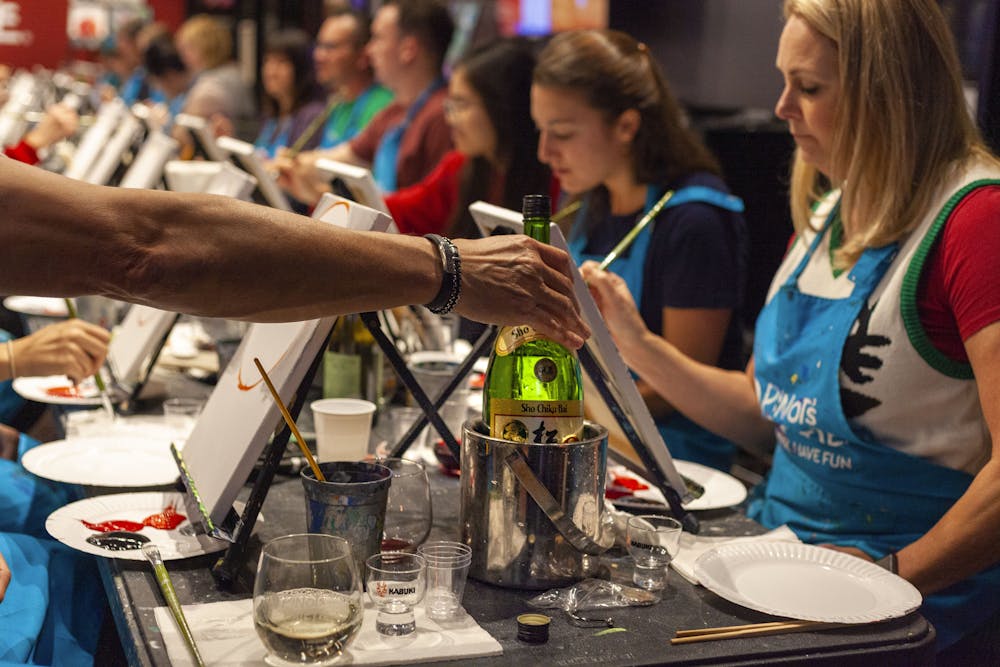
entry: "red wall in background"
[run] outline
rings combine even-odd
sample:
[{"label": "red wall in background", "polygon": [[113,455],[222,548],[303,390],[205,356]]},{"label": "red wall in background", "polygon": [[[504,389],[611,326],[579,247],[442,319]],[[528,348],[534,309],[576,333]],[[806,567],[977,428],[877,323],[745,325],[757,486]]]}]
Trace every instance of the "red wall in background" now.
[{"label": "red wall in background", "polygon": [[29,67],[38,63],[50,68],[57,66],[64,58],[67,52],[68,39],[66,33],[66,21],[68,0],[0,0],[0,63],[18,67]]},{"label": "red wall in background", "polygon": [[[91,59],[94,54],[70,48],[66,32],[66,22],[69,0],[0,0],[0,63],[18,67],[28,67],[39,65],[53,69],[68,58],[80,58]],[[165,23],[171,30],[175,30],[185,19],[185,0],[146,0],[147,4],[153,11],[155,20]]]},{"label": "red wall in background", "polygon": [[185,8],[186,4],[185,0],[146,0],[148,6],[151,7],[154,13],[155,20],[166,24],[172,31],[179,27],[186,17],[185,14]]}]

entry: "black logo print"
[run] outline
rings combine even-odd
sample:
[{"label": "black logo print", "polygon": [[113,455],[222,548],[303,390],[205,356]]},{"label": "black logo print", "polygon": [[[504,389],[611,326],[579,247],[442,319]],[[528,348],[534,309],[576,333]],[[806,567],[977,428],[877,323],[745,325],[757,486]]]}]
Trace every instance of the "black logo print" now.
[{"label": "black logo print", "polygon": [[[860,385],[870,383],[873,379],[872,372],[879,370],[883,364],[882,359],[874,354],[874,349],[891,345],[891,341],[887,336],[869,334],[869,328],[871,316],[874,306],[867,303],[861,309],[854,328],[845,341],[840,369],[853,384]],[[880,405],[881,400],[846,387],[841,387],[841,402],[845,415],[849,419],[855,418]]]}]

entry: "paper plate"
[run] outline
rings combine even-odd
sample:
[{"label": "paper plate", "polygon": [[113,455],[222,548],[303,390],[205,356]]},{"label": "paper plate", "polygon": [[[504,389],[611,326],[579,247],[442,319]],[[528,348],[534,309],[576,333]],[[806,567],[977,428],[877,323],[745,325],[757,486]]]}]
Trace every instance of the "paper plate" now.
[{"label": "paper plate", "polygon": [[4,307],[11,311],[28,315],[61,318],[69,317],[64,298],[25,296],[9,296],[3,300]]},{"label": "paper plate", "polygon": [[54,376],[22,377],[15,378],[12,385],[15,392],[26,399],[43,403],[62,405],[83,406],[96,406],[101,405],[101,399],[93,378],[86,378],[77,388],[80,395],[71,397],[50,394],[49,390],[65,387],[72,387],[72,382],[66,375],[56,375]]},{"label": "paper plate", "polygon": [[[675,459],[673,463],[680,474],[697,482],[704,488],[704,493],[701,497],[683,505],[685,509],[693,511],[719,509],[735,506],[743,502],[747,495],[747,489],[738,479],[721,471],[698,463]],[[634,495],[612,500],[613,503],[624,508],[633,509],[628,501],[632,498],[666,505],[665,499],[661,492],[644,479],[622,466],[613,466],[609,472],[636,479],[647,485],[651,488],[635,491]]]},{"label": "paper plate", "polygon": [[873,563],[841,552],[806,544],[782,542],[758,542],[723,545],[704,554],[695,562],[695,574],[702,585],[730,602],[773,615],[803,620],[839,623],[861,623],[881,621],[902,616],[916,610],[922,602],[921,595],[911,583]]},{"label": "paper plate", "polygon": [[[144,518],[161,512],[171,504],[182,514],[186,515],[182,493],[175,492],[146,492],[108,495],[92,497],[69,504],[51,513],[46,521],[46,529],[52,537],[77,550],[99,556],[144,561],[145,557],[140,549],[125,551],[111,551],[88,543],[86,539],[98,533],[82,524],[83,520],[93,523],[115,520],[142,522]],[[173,530],[162,530],[146,526],[139,533],[149,538],[151,542],[157,545],[164,560],[177,560],[219,551],[227,547],[227,542],[202,535],[184,534],[192,529],[190,522],[186,520]]]},{"label": "paper plate", "polygon": [[169,450],[170,440],[165,431],[160,436],[118,435],[99,437],[81,437],[57,441],[37,446],[25,453],[21,465],[37,476],[60,482],[95,486],[133,488],[173,484],[179,475],[177,466]]}]

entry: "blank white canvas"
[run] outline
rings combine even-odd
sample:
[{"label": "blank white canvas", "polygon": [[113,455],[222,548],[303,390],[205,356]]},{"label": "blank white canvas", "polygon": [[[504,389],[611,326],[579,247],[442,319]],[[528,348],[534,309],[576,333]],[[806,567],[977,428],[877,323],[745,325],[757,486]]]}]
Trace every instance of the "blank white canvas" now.
[{"label": "blank white canvas", "polygon": [[161,310],[135,303],[130,309],[109,344],[108,359],[116,378],[121,382],[127,384],[135,384],[143,379],[144,371],[148,369],[150,358],[158,351],[158,347],[167,335],[176,318],[176,313]]},{"label": "blank white canvas", "polygon": [[151,132],[124,175],[120,184],[121,188],[150,189],[155,187],[162,177],[165,164],[175,156],[178,150],[178,142],[160,131]]},{"label": "blank white canvas", "polygon": [[139,135],[142,129],[142,123],[128,111],[122,115],[117,127],[109,139],[97,160],[84,176],[83,181],[97,185],[106,185],[109,181],[121,163],[125,153]]},{"label": "blank white canvas", "polygon": [[114,131],[119,120],[126,111],[124,103],[118,98],[103,103],[96,115],[94,123],[84,134],[64,175],[79,180],[84,178],[101,153],[110,136]]},{"label": "blank white canvas", "polygon": [[241,167],[256,179],[258,188],[270,207],[288,211],[292,210],[288,200],[273,178],[266,170],[255,149],[254,145],[229,137],[218,137],[217,144],[220,149],[229,153],[236,159]]}]

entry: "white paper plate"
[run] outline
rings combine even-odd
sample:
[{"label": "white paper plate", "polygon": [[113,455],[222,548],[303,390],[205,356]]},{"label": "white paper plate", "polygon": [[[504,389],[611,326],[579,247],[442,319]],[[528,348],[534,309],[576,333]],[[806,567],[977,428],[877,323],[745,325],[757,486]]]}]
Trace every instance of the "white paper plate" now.
[{"label": "white paper plate", "polygon": [[[747,497],[747,489],[738,479],[721,471],[698,463],[674,459],[674,464],[680,474],[693,480],[704,488],[704,493],[701,497],[683,505],[685,509],[695,511],[727,508],[740,504]],[[613,466],[610,471],[612,474],[635,478],[651,487],[648,489],[635,491],[634,496],[625,496],[611,502],[628,507],[628,500],[632,497],[665,505],[666,501],[661,492],[646,480],[623,466]]]},{"label": "white paper plate", "polygon": [[72,382],[66,375],[56,375],[54,376],[22,377],[15,378],[12,385],[15,392],[26,399],[49,404],[80,406],[94,406],[101,405],[101,399],[95,383],[92,377],[84,380],[78,387],[79,397],[67,397],[52,395],[47,391],[54,388],[72,386]]},{"label": "white paper plate", "polygon": [[4,307],[11,311],[34,316],[41,316],[57,318],[69,317],[64,298],[27,296],[9,296],[3,300]]},{"label": "white paper plate", "polygon": [[881,621],[905,615],[917,609],[922,601],[920,593],[907,581],[868,561],[837,551],[811,545],[783,542],[758,542],[723,545],[704,554],[695,562],[695,574],[703,586],[731,602],[769,614],[796,619],[840,623],[860,623]]},{"label": "white paper plate", "polygon": [[[50,514],[46,522],[46,529],[52,537],[73,548],[86,553],[104,557],[143,561],[145,557],[140,550],[122,551],[111,551],[88,543],[85,539],[97,533],[83,525],[82,520],[94,523],[112,520],[125,520],[141,522],[148,516],[160,513],[172,503],[180,514],[186,514],[182,493],[175,492],[146,492],[108,495],[92,497],[69,504]],[[227,542],[202,535],[188,535],[181,531],[190,529],[190,522],[186,520],[175,529],[169,531],[146,527],[139,531],[157,545],[164,560],[182,559],[218,551],[227,547]]]},{"label": "white paper plate", "polygon": [[101,437],[81,437],[47,443],[33,448],[22,457],[22,466],[37,476],[56,481],[76,484],[111,487],[134,488],[172,484],[178,476],[178,469],[169,449],[170,440],[165,434],[158,437],[116,435]]}]

